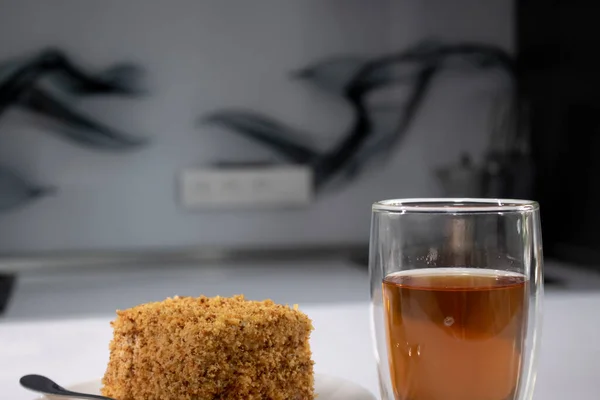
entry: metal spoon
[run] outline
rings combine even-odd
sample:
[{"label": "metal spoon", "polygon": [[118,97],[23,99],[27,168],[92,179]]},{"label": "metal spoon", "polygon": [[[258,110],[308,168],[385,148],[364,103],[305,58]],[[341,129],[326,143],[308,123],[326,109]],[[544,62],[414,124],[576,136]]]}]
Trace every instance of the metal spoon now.
[{"label": "metal spoon", "polygon": [[27,389],[38,392],[57,396],[103,400],[116,400],[111,398],[99,395],[79,393],[67,390],[48,378],[40,375],[27,375],[20,378],[20,384]]}]

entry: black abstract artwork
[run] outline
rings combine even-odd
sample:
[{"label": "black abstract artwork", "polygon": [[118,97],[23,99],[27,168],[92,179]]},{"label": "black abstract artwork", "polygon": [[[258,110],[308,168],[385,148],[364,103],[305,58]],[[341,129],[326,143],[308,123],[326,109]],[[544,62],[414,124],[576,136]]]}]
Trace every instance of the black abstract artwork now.
[{"label": "black abstract artwork", "polygon": [[[145,139],[118,130],[78,110],[73,101],[80,97],[96,95],[137,97],[145,93],[140,84],[141,68],[133,64],[118,64],[97,73],[91,73],[75,63],[62,51],[55,49],[48,49],[27,60],[11,61],[0,64],[0,118],[5,115],[6,111],[14,107],[42,117],[52,123],[52,129],[45,130],[75,144],[100,151],[129,151],[137,149],[147,143]],[[20,175],[11,167],[0,164],[0,212],[7,211],[54,192],[55,188],[37,184]]]},{"label": "black abstract artwork", "polygon": [[[337,57],[323,60],[293,73],[294,78],[313,85],[325,95],[334,96],[351,107],[353,114],[353,123],[336,145],[329,149],[321,150],[309,145],[310,134],[291,127],[284,123],[256,112],[242,109],[226,109],[214,111],[201,117],[201,124],[217,125],[250,139],[270,149],[286,163],[309,165],[314,173],[314,186],[318,192],[332,181],[348,183],[354,180],[374,161],[384,160],[407,134],[425,98],[433,86],[436,77],[440,72],[450,69],[457,69],[461,71],[493,71],[515,89],[515,64],[512,56],[500,47],[479,43],[446,44],[433,41],[426,41],[400,52],[369,59],[352,56]],[[401,104],[379,104],[368,101],[372,94],[392,87],[403,88],[408,92]]]}]

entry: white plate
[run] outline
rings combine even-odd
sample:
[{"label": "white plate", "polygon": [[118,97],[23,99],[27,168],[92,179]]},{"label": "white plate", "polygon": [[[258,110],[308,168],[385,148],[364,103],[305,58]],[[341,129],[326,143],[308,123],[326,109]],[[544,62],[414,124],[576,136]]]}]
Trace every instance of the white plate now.
[{"label": "white plate", "polygon": [[[332,376],[317,373],[315,376],[315,390],[318,396],[318,400],[376,400],[374,396],[367,390],[356,384],[344,379]],[[101,381],[97,380],[73,385],[66,387],[69,390],[82,393],[100,394]],[[64,399],[64,397],[48,396],[37,397],[37,399],[53,400]]]}]

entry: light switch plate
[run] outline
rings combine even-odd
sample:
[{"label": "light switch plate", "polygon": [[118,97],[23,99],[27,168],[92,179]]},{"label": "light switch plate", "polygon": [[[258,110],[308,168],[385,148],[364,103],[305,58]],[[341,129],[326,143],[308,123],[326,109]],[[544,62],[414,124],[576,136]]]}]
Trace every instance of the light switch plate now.
[{"label": "light switch plate", "polygon": [[182,171],[180,175],[180,198],[183,206],[190,209],[207,208],[215,209],[234,208],[299,207],[309,205],[313,198],[313,177],[312,170],[306,166],[251,166],[249,167],[240,167],[188,169]]}]

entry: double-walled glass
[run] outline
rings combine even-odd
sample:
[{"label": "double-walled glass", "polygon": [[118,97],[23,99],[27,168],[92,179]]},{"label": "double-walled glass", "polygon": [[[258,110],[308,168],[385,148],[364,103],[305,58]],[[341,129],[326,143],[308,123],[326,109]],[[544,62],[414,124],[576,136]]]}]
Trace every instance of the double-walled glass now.
[{"label": "double-walled glass", "polygon": [[538,204],[532,201],[492,199],[410,199],[381,201],[373,205],[370,248],[370,270],[373,328],[379,372],[382,400],[531,400],[535,381],[535,366],[540,333],[541,305],[543,293],[542,261],[542,246]]}]

